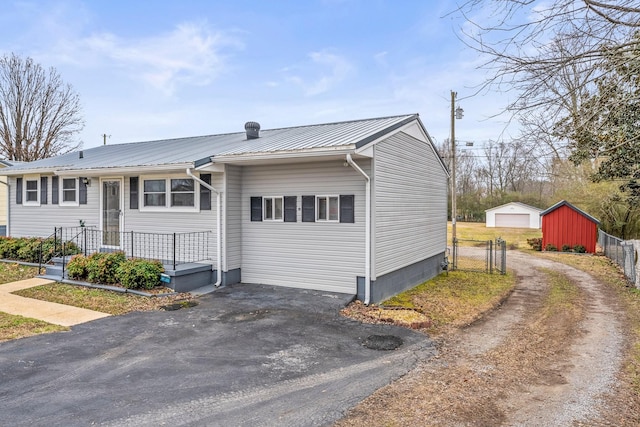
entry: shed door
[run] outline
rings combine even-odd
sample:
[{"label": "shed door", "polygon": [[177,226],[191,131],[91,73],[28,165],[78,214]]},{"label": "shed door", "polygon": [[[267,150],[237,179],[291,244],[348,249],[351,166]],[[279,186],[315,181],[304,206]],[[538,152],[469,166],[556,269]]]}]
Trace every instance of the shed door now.
[{"label": "shed door", "polygon": [[504,214],[495,213],[495,226],[498,227],[528,228],[530,227],[530,214],[519,214],[511,213],[507,214],[503,213]]}]

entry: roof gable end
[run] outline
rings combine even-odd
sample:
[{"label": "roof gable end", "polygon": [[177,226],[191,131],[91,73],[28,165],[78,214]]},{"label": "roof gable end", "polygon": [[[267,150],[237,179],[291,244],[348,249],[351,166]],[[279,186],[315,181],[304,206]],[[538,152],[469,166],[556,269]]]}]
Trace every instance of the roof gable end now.
[{"label": "roof gable end", "polygon": [[573,205],[565,200],[562,200],[540,213],[540,217],[546,215],[564,206],[565,206],[573,210],[595,223],[600,225],[600,221],[582,210]]}]

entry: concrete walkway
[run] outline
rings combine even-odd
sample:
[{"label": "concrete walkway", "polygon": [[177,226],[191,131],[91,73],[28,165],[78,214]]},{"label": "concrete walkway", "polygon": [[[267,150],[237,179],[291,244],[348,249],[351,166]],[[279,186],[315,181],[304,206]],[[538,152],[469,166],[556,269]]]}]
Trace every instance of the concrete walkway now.
[{"label": "concrete walkway", "polygon": [[71,326],[106,317],[111,315],[108,314],[86,309],[55,303],[43,301],[11,294],[11,292],[54,282],[51,280],[35,278],[0,285],[0,311],[10,314],[36,319],[63,326]]}]

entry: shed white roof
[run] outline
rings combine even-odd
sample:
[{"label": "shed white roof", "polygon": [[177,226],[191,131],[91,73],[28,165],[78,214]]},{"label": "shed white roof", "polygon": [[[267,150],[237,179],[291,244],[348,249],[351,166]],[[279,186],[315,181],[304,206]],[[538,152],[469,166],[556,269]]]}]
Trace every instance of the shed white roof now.
[{"label": "shed white roof", "polygon": [[538,214],[542,212],[542,209],[519,202],[512,202],[501,205],[485,210],[485,212],[495,211],[502,210],[509,207],[510,206],[516,206],[520,208],[529,210],[538,213]]}]

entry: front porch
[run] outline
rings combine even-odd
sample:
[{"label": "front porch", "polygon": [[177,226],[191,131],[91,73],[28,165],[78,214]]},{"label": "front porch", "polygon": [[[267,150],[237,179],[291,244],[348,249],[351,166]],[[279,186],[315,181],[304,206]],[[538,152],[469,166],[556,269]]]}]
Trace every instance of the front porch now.
[{"label": "front porch", "polygon": [[[170,281],[164,285],[178,292],[188,292],[215,283],[218,277],[215,260],[211,248],[214,240],[211,231],[180,233],[155,233],[130,231],[124,232],[103,231],[93,227],[56,227],[53,234],[46,240],[54,242],[52,248],[41,245],[40,254],[39,273],[44,269],[44,277],[55,280],[67,279],[66,264],[74,254],[90,255],[97,252],[123,251],[128,258],[139,258],[151,260],[160,260]],[[223,273],[222,285],[240,282],[240,272]]]}]

